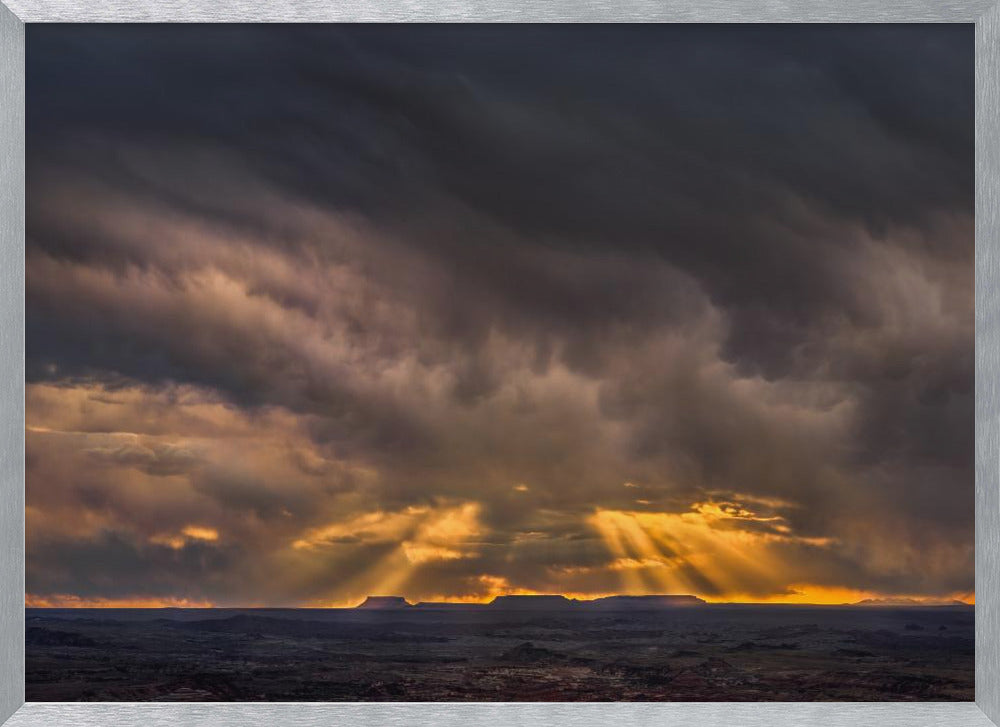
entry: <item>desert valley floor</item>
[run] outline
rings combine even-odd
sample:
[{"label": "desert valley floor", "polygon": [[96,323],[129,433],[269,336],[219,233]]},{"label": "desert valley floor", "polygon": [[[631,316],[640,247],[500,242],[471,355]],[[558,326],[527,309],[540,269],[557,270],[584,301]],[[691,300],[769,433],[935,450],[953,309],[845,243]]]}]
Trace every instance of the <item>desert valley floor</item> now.
[{"label": "desert valley floor", "polygon": [[299,701],[402,701],[801,700],[973,700],[974,609],[967,607],[905,608],[711,605],[630,612],[579,612],[558,610],[420,609],[379,610],[339,609],[27,609],[26,699],[30,701],[96,700]]}]

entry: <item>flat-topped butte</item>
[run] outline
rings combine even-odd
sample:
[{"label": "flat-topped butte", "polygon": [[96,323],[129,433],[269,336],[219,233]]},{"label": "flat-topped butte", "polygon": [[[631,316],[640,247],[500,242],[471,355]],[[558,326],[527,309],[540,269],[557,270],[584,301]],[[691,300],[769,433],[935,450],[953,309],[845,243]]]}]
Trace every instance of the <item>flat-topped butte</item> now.
[{"label": "flat-topped butte", "polygon": [[622,595],[610,596],[590,600],[570,599],[562,595],[509,595],[497,596],[489,603],[435,602],[419,602],[413,605],[402,596],[369,596],[356,608],[371,610],[423,609],[428,610],[487,609],[506,610],[567,610],[571,609],[602,610],[655,610],[663,608],[698,606],[705,605],[705,601],[693,595],[677,595],[658,594],[640,596]]}]

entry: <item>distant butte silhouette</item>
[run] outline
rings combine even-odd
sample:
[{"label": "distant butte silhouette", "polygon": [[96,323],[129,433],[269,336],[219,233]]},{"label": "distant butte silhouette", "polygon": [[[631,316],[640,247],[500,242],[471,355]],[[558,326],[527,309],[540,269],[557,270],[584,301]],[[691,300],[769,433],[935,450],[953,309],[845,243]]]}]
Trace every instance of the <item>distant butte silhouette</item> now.
[{"label": "distant butte silhouette", "polygon": [[924,599],[902,598],[870,598],[846,605],[876,607],[930,607],[953,606],[969,606],[971,605],[959,600],[947,599],[932,599],[928,598]]},{"label": "distant butte silhouette", "polygon": [[375,610],[387,610],[411,608],[456,610],[461,609],[480,609],[485,608],[505,610],[560,610],[581,608],[585,609],[612,610],[655,610],[653,609],[706,605],[705,601],[693,595],[667,595],[661,594],[637,596],[620,595],[588,600],[569,599],[562,595],[513,595],[497,596],[488,604],[452,602],[420,602],[413,606],[405,598],[398,596],[369,596],[357,608]]},{"label": "distant butte silhouette", "polygon": [[411,605],[405,598],[398,596],[368,596],[364,602],[356,608],[363,609],[380,610],[403,609],[411,607]]},{"label": "distant butte silhouette", "polygon": [[560,609],[570,608],[579,603],[571,600],[561,595],[508,595],[506,596],[498,596],[489,604],[493,608],[512,610]]},{"label": "distant butte silhouette", "polygon": [[706,602],[702,599],[692,595],[645,595],[639,596],[618,595],[591,600],[593,601],[585,602],[590,606],[597,608],[620,610],[639,610],[663,607],[688,606],[704,605]]}]

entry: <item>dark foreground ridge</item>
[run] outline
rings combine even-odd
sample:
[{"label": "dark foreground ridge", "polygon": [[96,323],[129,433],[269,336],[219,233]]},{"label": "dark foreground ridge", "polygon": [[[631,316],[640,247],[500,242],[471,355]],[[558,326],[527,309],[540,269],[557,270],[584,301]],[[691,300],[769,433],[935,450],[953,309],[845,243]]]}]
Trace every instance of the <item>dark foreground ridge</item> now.
[{"label": "dark foreground ridge", "polygon": [[452,602],[420,602],[414,605],[401,596],[369,596],[355,608],[370,610],[390,610],[415,608],[427,610],[507,610],[530,611],[577,610],[629,611],[707,605],[705,601],[693,595],[654,595],[632,596],[619,595],[588,600],[570,599],[562,595],[506,595],[495,597],[489,604]]}]

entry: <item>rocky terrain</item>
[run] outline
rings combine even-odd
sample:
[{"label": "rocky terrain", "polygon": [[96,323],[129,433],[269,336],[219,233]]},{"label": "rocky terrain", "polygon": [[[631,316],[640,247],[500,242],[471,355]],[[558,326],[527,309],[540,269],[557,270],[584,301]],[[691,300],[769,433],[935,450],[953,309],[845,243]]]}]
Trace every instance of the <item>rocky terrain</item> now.
[{"label": "rocky terrain", "polygon": [[547,700],[827,700],[872,701],[973,699],[973,609],[969,607],[835,607],[718,605],[649,609],[631,608],[503,608],[417,607],[376,601],[366,609],[173,609],[85,610],[27,609],[27,699],[32,701],[117,700],[437,701],[442,700],[542,701]]}]

